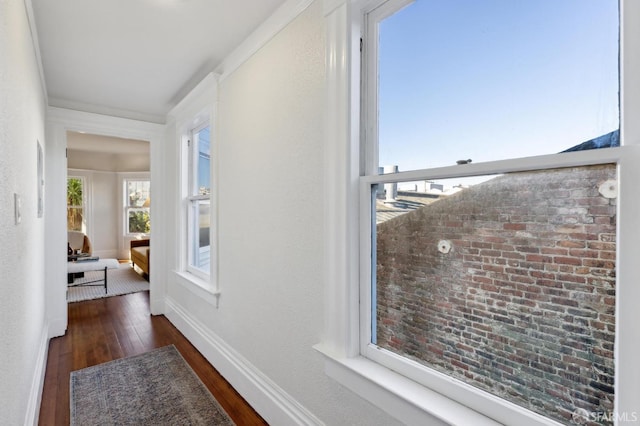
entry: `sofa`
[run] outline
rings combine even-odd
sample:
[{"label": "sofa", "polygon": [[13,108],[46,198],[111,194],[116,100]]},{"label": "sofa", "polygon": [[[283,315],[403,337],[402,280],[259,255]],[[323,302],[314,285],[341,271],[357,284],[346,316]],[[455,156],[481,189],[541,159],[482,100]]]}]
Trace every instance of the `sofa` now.
[{"label": "sofa", "polygon": [[130,255],[132,266],[138,266],[148,277],[149,273],[149,264],[150,254],[149,239],[144,239],[140,240],[130,240]]}]

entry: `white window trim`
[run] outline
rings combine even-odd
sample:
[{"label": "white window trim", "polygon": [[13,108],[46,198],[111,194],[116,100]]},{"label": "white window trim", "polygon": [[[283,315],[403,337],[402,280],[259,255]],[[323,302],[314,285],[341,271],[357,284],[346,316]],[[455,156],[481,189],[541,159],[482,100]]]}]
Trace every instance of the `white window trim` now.
[{"label": "white window trim", "polygon": [[[210,72],[169,114],[169,118],[175,120],[177,153],[180,159],[179,189],[178,194],[179,198],[176,202],[177,215],[179,219],[178,234],[178,268],[173,272],[180,280],[200,289],[197,294],[207,294],[216,296],[220,294],[218,278],[218,237],[216,232],[218,223],[217,214],[218,180],[217,174],[218,166],[218,150],[216,136],[215,108],[217,101],[217,88],[219,75]],[[188,229],[187,214],[189,190],[189,152],[187,144],[191,130],[206,122],[211,125],[211,182],[212,188],[210,196],[211,207],[211,242],[210,261],[211,267],[210,274],[203,274],[194,268],[189,268],[188,255],[187,235]]]},{"label": "white window trim", "polygon": [[[361,234],[360,307],[368,307],[372,304],[370,287],[371,281],[370,253],[372,249],[371,230],[372,217],[371,204],[371,185],[378,183],[440,179],[455,177],[479,176],[512,172],[533,171],[603,164],[618,164],[620,169],[629,167],[634,162],[640,162],[640,149],[631,146],[631,149],[617,148],[540,156],[511,160],[506,160],[440,168],[399,173],[391,175],[366,176],[361,178]],[[442,395],[447,396],[474,410],[502,423],[507,422],[519,425],[532,424],[558,424],[556,422],[463,382],[448,375],[426,367],[418,363],[371,344],[371,309],[361,309],[360,352],[365,357],[405,376],[410,377]],[[620,203],[625,202],[621,194]]]},{"label": "white window trim", "polygon": [[68,181],[72,179],[76,179],[81,181],[82,189],[82,199],[80,204],[78,205],[71,205],[67,204],[67,209],[72,208],[79,208],[83,210],[83,217],[85,217],[86,209],[86,181],[85,177],[81,176],[72,175],[68,175],[67,178],[67,188],[68,186]]},{"label": "white window trim", "polygon": [[135,238],[139,236],[147,238],[150,237],[150,233],[130,233],[128,227],[128,212],[138,210],[149,210],[149,216],[151,217],[151,206],[147,208],[143,208],[129,207],[128,204],[127,183],[130,181],[147,181],[151,182],[150,173],[139,173],[119,172],[118,176],[120,180],[122,195],[121,199],[123,204],[122,223],[122,233],[124,238]]},{"label": "white window trim", "polygon": [[176,283],[205,302],[218,308],[219,306],[219,299],[220,291],[212,291],[209,287],[209,281],[201,279],[188,272],[180,271],[173,271]]},{"label": "white window trim", "polygon": [[[364,14],[373,10],[381,1],[325,0],[327,73],[327,94],[325,156],[325,227],[326,233],[324,254],[325,312],[325,331],[322,341],[314,347],[326,356],[325,369],[328,375],[403,422],[413,424],[442,421],[452,424],[558,424],[553,421],[519,407],[506,407],[501,399],[488,404],[491,398],[472,387],[461,400],[458,392],[465,386],[444,375],[442,384],[451,388],[455,399],[446,397],[360,355],[361,325],[358,306],[367,300],[361,300],[359,251],[360,227],[359,214],[359,204],[370,203],[359,186],[359,169],[366,162],[360,162],[360,62],[359,47]],[[636,361],[640,348],[640,329],[634,326],[640,322],[640,312],[635,301],[640,300],[640,286],[634,285],[640,272],[636,266],[640,253],[640,200],[635,193],[636,182],[640,182],[640,120],[634,119],[640,115],[640,2],[633,0],[621,0],[621,127],[622,148],[579,153],[557,160],[555,155],[529,158],[509,162],[517,169],[559,166],[558,161],[568,161],[572,164],[609,162],[606,157],[619,164],[620,197],[618,207],[617,286],[616,296],[615,391],[616,397],[614,405],[615,424],[622,424],[625,416],[640,416],[640,366]],[[481,164],[469,164],[464,173],[481,174],[486,170],[500,169],[501,161]],[[441,178],[459,174],[459,169],[444,168],[433,171]],[[393,176],[399,180],[412,179],[422,171]],[[468,407],[479,403],[484,415]]]},{"label": "white window trim", "polygon": [[82,207],[83,209],[84,225],[82,231],[92,240],[93,236],[92,221],[92,205],[91,203],[92,199],[91,195],[92,191],[92,173],[87,171],[76,169],[68,169],[67,175],[67,179],[72,178],[77,178],[83,180],[83,203]]},{"label": "white window trim", "polygon": [[[209,126],[211,130],[210,121],[205,117],[201,117],[193,128],[189,130],[186,149],[187,161],[186,171],[188,175],[187,179],[188,183],[185,204],[187,223],[186,235],[187,239],[186,266],[186,271],[194,275],[204,281],[208,281],[212,271],[207,272],[192,265],[195,255],[193,242],[189,239],[194,237],[191,227],[194,222],[199,220],[199,218],[192,208],[194,202],[203,201],[209,201],[212,206],[212,194],[213,190],[207,195],[194,194],[194,185],[197,185],[197,158],[199,153],[194,142],[194,135]],[[213,227],[210,227],[210,242],[212,235],[211,235]],[[212,210],[210,220],[215,216]]]}]

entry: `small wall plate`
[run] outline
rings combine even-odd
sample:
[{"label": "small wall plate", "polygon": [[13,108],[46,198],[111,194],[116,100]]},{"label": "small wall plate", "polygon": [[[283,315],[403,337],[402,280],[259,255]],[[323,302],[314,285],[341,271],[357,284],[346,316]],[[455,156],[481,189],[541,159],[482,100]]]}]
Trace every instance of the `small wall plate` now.
[{"label": "small wall plate", "polygon": [[15,224],[17,225],[21,223],[21,199],[19,194],[15,193],[14,194],[14,204],[15,220]]}]

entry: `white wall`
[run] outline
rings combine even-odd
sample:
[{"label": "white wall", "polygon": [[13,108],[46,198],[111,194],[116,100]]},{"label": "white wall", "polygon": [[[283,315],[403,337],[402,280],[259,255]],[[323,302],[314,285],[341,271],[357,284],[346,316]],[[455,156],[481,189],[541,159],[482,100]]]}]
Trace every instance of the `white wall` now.
[{"label": "white wall", "polygon": [[119,219],[122,209],[122,202],[119,198],[118,183],[118,174],[113,172],[104,172],[88,170],[79,170],[70,168],[67,172],[69,176],[83,177],[85,182],[86,211],[85,218],[87,227],[86,232],[90,239],[94,255],[106,258],[117,258],[119,254],[119,237],[121,233],[118,227]]},{"label": "white wall", "polygon": [[[225,75],[218,88],[217,123],[219,201],[219,282],[221,293],[218,308],[181,284],[179,278],[167,271],[168,277],[168,315],[261,414],[272,424],[291,424],[294,411],[307,421],[330,424],[390,425],[397,422],[380,410],[328,379],[323,370],[323,359],[311,347],[320,341],[323,328],[323,189],[323,150],[325,82],[325,27],[321,1],[315,1],[298,17],[231,74]],[[179,247],[176,211],[167,215],[168,247]],[[167,147],[167,178],[175,182],[178,172],[177,149]],[[176,185],[168,182],[166,189],[173,191],[175,205],[179,205]],[[179,253],[175,249],[171,258],[173,268],[178,265]],[[284,397],[285,401],[275,402],[270,392]],[[170,127],[167,135],[175,140],[175,129]],[[260,384],[251,383],[250,376]]]},{"label": "white wall", "polygon": [[92,228],[92,241],[93,251],[95,255],[106,258],[111,258],[118,257],[118,237],[123,233],[118,229],[119,217],[122,211],[122,202],[118,197],[118,176],[114,173],[99,173],[97,172],[92,174],[92,183],[91,192],[92,204],[91,208]]},{"label": "white wall", "polygon": [[[45,318],[44,234],[44,218],[37,218],[36,165],[36,140],[40,141],[46,153],[47,148],[44,137],[45,101],[24,2],[13,0],[0,0],[0,118],[0,233],[2,240],[0,247],[0,375],[0,424],[32,424],[37,413],[40,388],[43,378],[47,338]],[[20,224],[14,224],[14,193],[19,193],[22,203],[22,220]]]}]

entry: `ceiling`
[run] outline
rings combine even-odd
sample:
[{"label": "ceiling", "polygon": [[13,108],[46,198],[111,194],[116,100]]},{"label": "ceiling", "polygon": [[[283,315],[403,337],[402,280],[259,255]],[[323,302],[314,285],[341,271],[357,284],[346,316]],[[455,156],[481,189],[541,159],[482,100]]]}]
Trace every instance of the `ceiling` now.
[{"label": "ceiling", "polygon": [[145,141],[136,140],[112,137],[75,132],[67,132],[67,148],[73,150],[90,152],[95,153],[122,154],[144,154],[149,155],[150,151],[149,142]]},{"label": "ceiling", "polygon": [[174,106],[285,1],[279,0],[31,0],[38,36],[38,41],[50,105],[78,110],[162,123],[170,110]]}]

